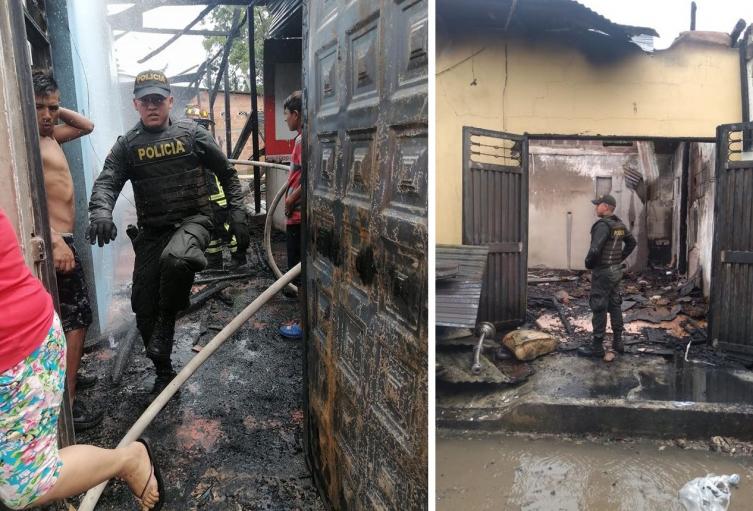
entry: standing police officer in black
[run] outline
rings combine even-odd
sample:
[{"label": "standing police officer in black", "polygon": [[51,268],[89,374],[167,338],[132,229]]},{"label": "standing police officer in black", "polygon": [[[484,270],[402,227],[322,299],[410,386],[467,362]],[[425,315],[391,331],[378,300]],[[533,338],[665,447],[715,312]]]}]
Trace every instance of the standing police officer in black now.
[{"label": "standing police officer in black", "polygon": [[605,355],[603,344],[606,331],[607,311],[610,315],[613,334],[613,347],[617,352],[624,353],[624,346],[622,340],[623,323],[619,285],[623,275],[624,261],[632,252],[636,245],[636,241],[625,225],[614,213],[616,201],[612,195],[604,195],[592,201],[596,208],[596,213],[599,219],[591,228],[591,245],[585,260],[585,267],[592,270],[591,293],[589,302],[592,312],[593,337],[591,346],[581,346],[578,350],[578,355],[601,357]]},{"label": "standing police officer in black", "polygon": [[175,375],[170,359],[172,351],[176,314],[189,305],[189,296],[195,273],[205,268],[207,261],[204,255],[213,227],[213,215],[209,197],[208,170],[217,175],[225,191],[230,212],[228,223],[238,242],[239,250],[243,254],[250,243],[247,220],[242,204],[241,188],[236,172],[209,133],[189,118],[173,123],[169,117],[173,102],[167,77],[161,71],[145,71],[137,75],[134,85],[134,104],[141,120],[114,144],[94,185],[89,205],[89,240],[102,246],[115,238],[116,229],[112,219],[112,212],[119,193],[127,180],[132,182],[138,221],[138,234],[133,241],[135,256],[131,302],[148,357],[154,362],[157,375],[152,393],[159,394]]}]

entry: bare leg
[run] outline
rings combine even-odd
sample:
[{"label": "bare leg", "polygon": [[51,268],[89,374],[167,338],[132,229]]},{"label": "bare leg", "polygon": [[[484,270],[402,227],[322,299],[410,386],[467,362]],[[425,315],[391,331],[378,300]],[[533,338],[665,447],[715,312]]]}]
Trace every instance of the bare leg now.
[{"label": "bare leg", "polygon": [[148,484],[142,500],[142,509],[151,509],[159,498],[156,479],[151,473],[151,465],[145,446],[139,442],[135,442],[126,447],[114,449],[105,449],[89,445],[74,445],[61,449],[60,453],[63,463],[57,482],[49,492],[33,503],[38,506],[85,492],[103,482],[115,477],[123,479],[137,498]]},{"label": "bare leg", "polygon": [[67,383],[71,402],[74,400],[76,393],[76,378],[83,352],[83,346],[86,333],[86,328],[79,328],[65,333],[67,347],[66,372]]}]

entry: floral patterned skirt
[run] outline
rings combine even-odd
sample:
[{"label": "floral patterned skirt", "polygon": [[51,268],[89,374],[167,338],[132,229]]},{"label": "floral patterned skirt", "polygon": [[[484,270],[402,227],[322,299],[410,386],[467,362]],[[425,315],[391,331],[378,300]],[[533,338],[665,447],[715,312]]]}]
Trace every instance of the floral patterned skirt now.
[{"label": "floral patterned skirt", "polygon": [[50,490],[57,481],[62,463],[58,452],[57,433],[58,418],[64,390],[66,346],[65,338],[59,318],[55,313],[52,325],[45,339],[33,353],[12,368],[0,374],[0,500],[5,506],[15,509],[21,509],[27,507]]}]

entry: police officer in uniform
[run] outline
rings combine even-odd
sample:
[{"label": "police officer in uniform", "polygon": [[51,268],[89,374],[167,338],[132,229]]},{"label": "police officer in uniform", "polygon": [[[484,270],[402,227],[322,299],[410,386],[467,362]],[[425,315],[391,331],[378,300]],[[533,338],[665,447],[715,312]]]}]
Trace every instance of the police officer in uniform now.
[{"label": "police officer in uniform", "polygon": [[126,181],[130,180],[133,186],[138,222],[138,233],[133,241],[135,256],[131,302],[148,357],[154,362],[157,374],[153,394],[159,394],[175,375],[171,362],[175,320],[178,312],[187,307],[195,272],[201,271],[208,264],[204,255],[214,226],[209,187],[210,171],[218,177],[226,193],[229,210],[228,223],[238,242],[239,250],[245,251],[249,243],[247,220],[241,199],[241,187],[235,171],[208,131],[189,119],[173,122],[169,117],[173,102],[167,77],[161,71],[145,71],[137,75],[134,85],[134,104],[141,120],[114,144],[94,185],[89,205],[89,240],[102,246],[115,238],[117,231],[112,219],[112,212],[118,196]]},{"label": "police officer in uniform", "polygon": [[[230,271],[246,264],[246,256],[244,252],[239,251],[236,238],[229,232],[227,200],[223,189],[216,175],[212,174],[210,178],[210,201],[212,205],[215,226],[208,246],[205,253],[208,262],[207,269],[223,269],[223,254],[222,249],[223,245],[227,245],[231,253]],[[193,120],[208,131],[213,123],[209,118],[208,113],[195,105],[187,105],[185,111],[186,118]]]},{"label": "police officer in uniform", "polygon": [[589,303],[592,310],[593,339],[591,345],[578,348],[578,355],[600,357],[605,355],[603,344],[606,331],[607,313],[609,311],[613,333],[613,348],[619,353],[625,352],[622,340],[623,323],[619,285],[623,275],[624,261],[632,252],[636,245],[635,239],[621,220],[615,215],[616,201],[612,195],[604,195],[592,201],[596,208],[596,213],[599,219],[591,228],[591,245],[585,260],[585,267],[592,270],[591,293]]}]

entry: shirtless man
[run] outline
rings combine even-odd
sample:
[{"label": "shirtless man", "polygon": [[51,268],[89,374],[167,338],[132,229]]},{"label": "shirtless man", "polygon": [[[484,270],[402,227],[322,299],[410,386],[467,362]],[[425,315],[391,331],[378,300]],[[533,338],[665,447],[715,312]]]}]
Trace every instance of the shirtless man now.
[{"label": "shirtless man", "polygon": [[[92,122],[76,112],[60,107],[60,96],[57,84],[49,71],[34,71],[33,75],[36,109],[49,219],[51,229],[52,249],[57,278],[61,317],[66,338],[66,379],[72,404],[74,426],[77,432],[96,426],[102,419],[102,413],[89,413],[79,400],[75,400],[77,387],[94,385],[94,378],[87,378],[77,374],[83,352],[83,346],[87,328],[92,323],[92,314],[82,267],[75,250],[73,237],[75,217],[74,190],[70,169],[60,145],[93,132],[94,126]],[[63,124],[56,124],[59,119]]]}]

